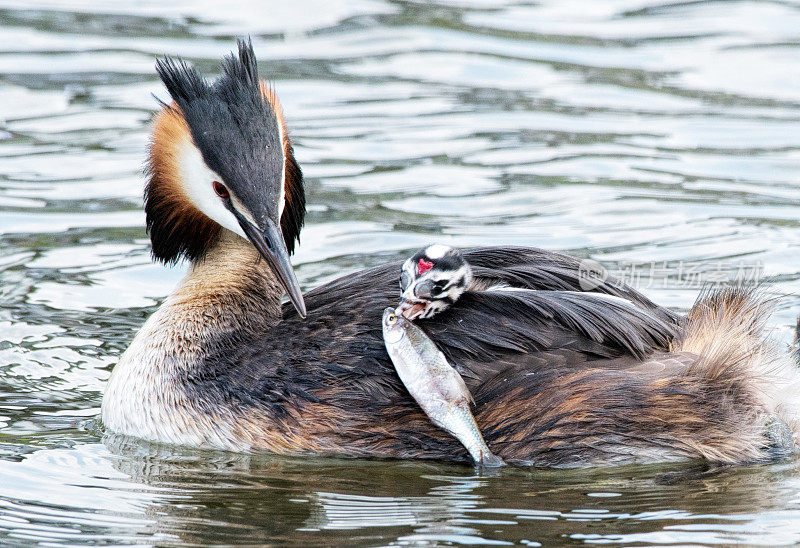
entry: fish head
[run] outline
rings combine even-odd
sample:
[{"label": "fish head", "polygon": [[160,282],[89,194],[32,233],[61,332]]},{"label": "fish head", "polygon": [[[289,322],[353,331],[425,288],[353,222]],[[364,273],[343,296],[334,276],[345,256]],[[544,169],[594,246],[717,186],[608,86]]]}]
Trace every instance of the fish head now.
[{"label": "fish head", "polygon": [[407,324],[408,322],[402,315],[396,314],[395,309],[388,307],[383,312],[382,324],[384,340],[387,344],[394,344],[400,341],[405,335]]}]

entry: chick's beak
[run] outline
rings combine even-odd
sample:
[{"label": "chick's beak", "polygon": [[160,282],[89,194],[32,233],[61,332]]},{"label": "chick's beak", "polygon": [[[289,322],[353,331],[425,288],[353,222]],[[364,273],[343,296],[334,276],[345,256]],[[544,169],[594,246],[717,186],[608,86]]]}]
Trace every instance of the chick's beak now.
[{"label": "chick's beak", "polygon": [[259,229],[243,216],[234,210],[236,216],[242,229],[259,253],[264,258],[287,292],[292,304],[302,318],[306,318],[307,313],[301,290],[290,261],[289,256],[281,230],[273,221],[267,220],[265,229]]},{"label": "chick's beak", "polygon": [[421,314],[425,309],[427,305],[427,302],[414,299],[408,299],[405,295],[401,297],[400,302],[395,311],[395,313],[404,317],[409,320],[413,320]]}]

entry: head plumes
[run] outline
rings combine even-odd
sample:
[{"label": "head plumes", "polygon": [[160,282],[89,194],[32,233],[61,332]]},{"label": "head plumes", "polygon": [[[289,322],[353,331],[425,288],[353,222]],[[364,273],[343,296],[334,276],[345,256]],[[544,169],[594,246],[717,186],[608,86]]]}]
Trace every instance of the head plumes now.
[{"label": "head plumes", "polygon": [[157,70],[172,98],[172,103],[165,104],[155,120],[148,162],[149,181],[145,191],[145,209],[154,257],[171,263],[185,257],[194,261],[202,258],[217,241],[222,227],[250,241],[266,261],[301,315],[305,315],[303,299],[289,259],[304,220],[305,202],[301,172],[294,159],[281,107],[273,90],[260,79],[251,41],[238,41],[238,55],[227,56],[221,64],[222,74],[214,81],[207,81],[196,69],[180,59],[166,58],[157,62]]},{"label": "head plumes", "polygon": [[[230,54],[221,63],[222,73],[215,81],[208,81],[192,66],[180,59],[166,58],[157,61],[156,69],[173,101],[165,106],[156,118],[148,163],[150,179],[145,192],[145,209],[155,257],[168,263],[184,257],[194,260],[201,258],[214,242],[220,225],[245,237],[238,216],[243,216],[255,225],[263,228],[268,219],[278,221],[287,251],[292,252],[304,220],[305,202],[301,172],[294,158],[280,105],[272,89],[258,77],[258,68],[250,40],[238,42],[238,55]],[[221,191],[228,196],[232,205],[228,207],[220,201]]]}]

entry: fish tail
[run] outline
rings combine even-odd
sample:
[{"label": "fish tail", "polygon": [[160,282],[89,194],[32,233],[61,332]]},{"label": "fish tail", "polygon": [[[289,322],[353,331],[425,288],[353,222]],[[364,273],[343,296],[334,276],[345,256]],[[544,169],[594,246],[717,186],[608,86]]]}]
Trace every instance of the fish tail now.
[{"label": "fish tail", "polygon": [[473,415],[468,408],[461,408],[457,414],[457,422],[460,423],[460,428],[456,428],[451,431],[459,441],[461,441],[472,457],[476,465],[480,467],[496,467],[505,466],[505,462],[499,457],[493,454],[486,444]]},{"label": "fish tail", "polygon": [[503,459],[489,451],[488,446],[483,453],[479,461],[475,463],[481,467],[495,468],[505,466],[506,464]]}]

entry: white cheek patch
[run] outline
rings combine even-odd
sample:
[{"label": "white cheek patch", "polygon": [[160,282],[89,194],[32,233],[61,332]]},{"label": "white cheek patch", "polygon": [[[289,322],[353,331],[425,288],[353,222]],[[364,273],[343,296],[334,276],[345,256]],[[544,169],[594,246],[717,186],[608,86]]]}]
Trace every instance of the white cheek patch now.
[{"label": "white cheek patch", "polygon": [[231,192],[230,197],[231,202],[234,209],[254,226],[259,226],[250,213],[244,204]]},{"label": "white cheek patch", "polygon": [[201,153],[191,141],[188,140],[181,144],[178,150],[178,157],[179,181],[186,196],[197,209],[222,226],[246,239],[247,238],[234,215],[225,206],[222,200],[215,192],[212,185],[213,181],[223,182],[221,177],[207,166],[202,157]]},{"label": "white cheek patch", "polygon": [[443,281],[447,282],[451,281],[451,276],[444,274],[444,275],[438,272],[433,273],[424,275],[419,278],[419,280],[429,280],[435,284],[435,283]]},{"label": "white cheek patch", "polygon": [[471,267],[467,264],[464,264],[456,270],[451,273],[448,277],[453,283],[460,283],[463,278],[463,285],[467,286],[471,283],[472,277]]},{"label": "white cheek patch", "polygon": [[[402,280],[403,273],[406,273],[409,281],[409,286],[405,289],[408,289],[413,286],[413,282],[415,278],[415,268],[414,264],[411,259],[407,259],[404,263],[401,269],[401,275],[400,279]],[[401,291],[403,291],[402,284],[401,282]]]}]

